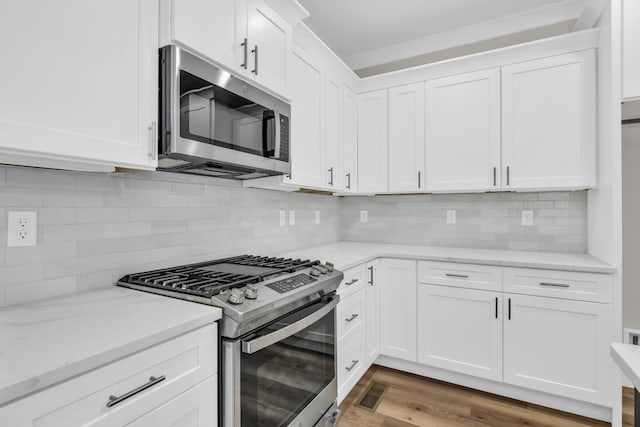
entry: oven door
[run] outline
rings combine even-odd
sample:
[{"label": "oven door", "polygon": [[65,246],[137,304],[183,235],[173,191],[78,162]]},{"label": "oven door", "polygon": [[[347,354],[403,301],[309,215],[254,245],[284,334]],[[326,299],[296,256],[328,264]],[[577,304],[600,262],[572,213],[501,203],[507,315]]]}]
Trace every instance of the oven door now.
[{"label": "oven door", "polygon": [[335,308],[340,298],[336,295],[329,295],[235,341],[223,340],[223,385],[224,389],[222,413],[224,426],[232,427],[279,426],[313,426],[320,420],[337,398],[336,361]]}]

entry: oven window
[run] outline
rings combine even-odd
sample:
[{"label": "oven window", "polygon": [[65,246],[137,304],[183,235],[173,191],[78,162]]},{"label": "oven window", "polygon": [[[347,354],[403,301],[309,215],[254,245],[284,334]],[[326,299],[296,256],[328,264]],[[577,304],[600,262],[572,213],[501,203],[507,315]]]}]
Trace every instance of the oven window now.
[{"label": "oven window", "polygon": [[275,119],[274,112],[189,73],[181,70],[179,75],[180,85],[180,136],[184,138],[266,157],[274,156],[275,138]]},{"label": "oven window", "polygon": [[[247,427],[261,426],[270,427],[288,425],[335,377],[335,335],[334,325],[335,309],[306,329],[295,335],[252,354],[241,353],[241,425]],[[298,312],[258,332],[255,336],[265,335],[303,318],[317,310],[319,306],[315,305]]]}]

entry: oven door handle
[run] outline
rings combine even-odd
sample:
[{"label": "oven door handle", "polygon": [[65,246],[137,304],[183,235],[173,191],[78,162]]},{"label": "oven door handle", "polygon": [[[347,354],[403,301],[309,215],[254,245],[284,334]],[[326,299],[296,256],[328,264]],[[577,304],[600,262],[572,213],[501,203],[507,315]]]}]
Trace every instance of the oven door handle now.
[{"label": "oven door handle", "polygon": [[339,301],[339,297],[334,297],[332,300],[321,308],[310,315],[292,324],[267,335],[256,338],[250,341],[242,341],[242,353],[252,354],[258,351],[283,340],[307,328],[322,318],[334,309]]}]

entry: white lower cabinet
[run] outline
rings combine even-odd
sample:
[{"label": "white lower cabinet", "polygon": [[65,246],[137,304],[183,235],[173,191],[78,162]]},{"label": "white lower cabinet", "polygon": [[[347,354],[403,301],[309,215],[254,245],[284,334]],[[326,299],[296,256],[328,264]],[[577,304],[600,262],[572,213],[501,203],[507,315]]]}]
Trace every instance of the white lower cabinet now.
[{"label": "white lower cabinet", "polygon": [[338,396],[338,403],[342,402],[364,374],[369,366],[366,362],[364,327],[361,327],[345,338],[343,345],[338,344],[339,349],[338,353],[337,362]]},{"label": "white lower cabinet", "polygon": [[[126,425],[145,426],[215,426],[217,422],[216,410],[217,404],[217,367],[218,341],[217,324],[211,324],[121,359],[58,384],[4,406],[0,408],[0,424],[15,427],[40,426],[54,427],[83,426],[121,426]],[[149,386],[136,393],[130,393],[143,386]]]},{"label": "white lower cabinet", "polygon": [[416,313],[417,273],[416,261],[412,261],[393,259],[383,259],[379,261],[380,295],[380,322],[380,354],[410,361],[416,361],[416,332],[417,322]]},{"label": "white lower cabinet", "polygon": [[147,414],[127,425],[131,427],[208,427],[215,426],[217,422],[218,383],[217,374]]},{"label": "white lower cabinet", "polygon": [[613,373],[608,354],[608,348],[613,339],[613,305],[524,295],[504,294],[504,382],[511,384],[593,403],[610,406],[612,394],[611,377]]},{"label": "white lower cabinet", "polygon": [[366,270],[364,274],[366,275],[365,285],[366,303],[365,301],[366,319],[366,343],[367,361],[370,366],[380,354],[380,280],[378,280],[379,266],[378,260],[374,260],[366,264]]},{"label": "white lower cabinet", "polygon": [[502,380],[502,293],[443,286],[418,284],[418,362],[432,366],[498,381]]}]

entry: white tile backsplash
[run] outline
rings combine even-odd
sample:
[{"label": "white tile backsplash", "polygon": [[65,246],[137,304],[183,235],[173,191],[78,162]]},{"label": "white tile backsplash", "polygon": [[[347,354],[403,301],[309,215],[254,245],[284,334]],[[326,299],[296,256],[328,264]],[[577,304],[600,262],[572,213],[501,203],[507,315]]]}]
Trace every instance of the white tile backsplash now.
[{"label": "white tile backsplash", "polygon": [[[291,193],[243,188],[239,182],[157,172],[107,175],[0,166],[0,306],[113,285],[118,278],[128,273],[234,255],[239,253],[274,254],[345,240],[450,246],[576,252],[586,252],[586,192],[522,193],[356,197],[343,198],[313,194]],[[6,248],[6,213],[10,210],[37,210],[39,222],[39,241],[36,247]],[[296,210],[295,226],[279,226],[279,210]],[[519,223],[522,209],[534,210],[534,227],[522,227]],[[445,218],[447,208],[457,210],[457,225],[447,225]],[[368,209],[368,223],[359,223],[360,209]],[[321,210],[321,224],[315,224],[315,210]]]}]

